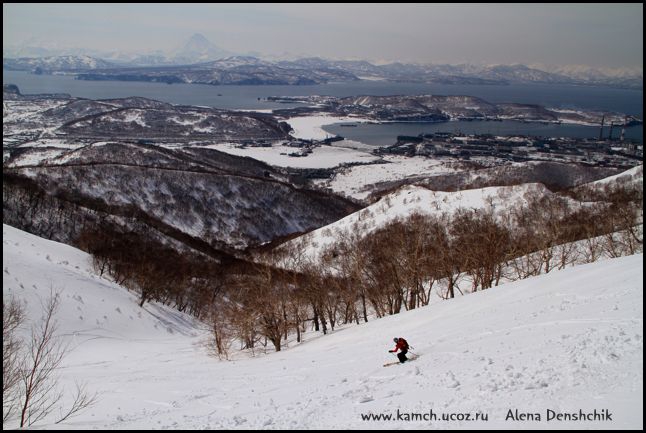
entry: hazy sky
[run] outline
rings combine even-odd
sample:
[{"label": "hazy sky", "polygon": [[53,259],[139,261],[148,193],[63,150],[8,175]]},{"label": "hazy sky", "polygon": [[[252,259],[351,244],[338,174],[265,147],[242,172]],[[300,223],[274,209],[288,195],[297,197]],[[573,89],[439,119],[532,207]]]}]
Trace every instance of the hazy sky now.
[{"label": "hazy sky", "polygon": [[79,47],[106,50],[136,51],[167,50],[177,48],[194,33],[201,33],[221,48],[240,53],[257,52],[269,55],[291,54],[335,58],[359,58],[377,61],[413,61],[421,63],[514,63],[558,65],[579,64],[601,67],[643,68],[643,4],[637,4],[383,4],[180,4],[87,4],[4,4],[3,9],[3,47],[19,45],[29,42],[62,47]]}]

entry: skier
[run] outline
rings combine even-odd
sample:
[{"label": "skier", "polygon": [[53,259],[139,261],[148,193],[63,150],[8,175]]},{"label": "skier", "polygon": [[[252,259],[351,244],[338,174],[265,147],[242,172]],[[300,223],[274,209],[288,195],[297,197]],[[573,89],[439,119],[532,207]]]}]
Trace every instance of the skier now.
[{"label": "skier", "polygon": [[396,346],[394,350],[389,350],[390,353],[396,353],[399,349],[400,351],[401,352],[397,354],[398,360],[399,358],[400,363],[404,363],[409,359],[406,357],[407,351],[408,353],[409,346],[407,342],[404,338],[394,338],[393,340],[396,344]]}]

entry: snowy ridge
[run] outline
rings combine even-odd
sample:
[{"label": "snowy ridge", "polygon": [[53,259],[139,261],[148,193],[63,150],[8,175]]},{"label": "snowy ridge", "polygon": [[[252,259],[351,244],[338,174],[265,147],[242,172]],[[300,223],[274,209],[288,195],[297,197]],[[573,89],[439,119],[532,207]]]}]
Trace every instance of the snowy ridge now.
[{"label": "snowy ridge", "polygon": [[397,219],[403,219],[415,213],[440,216],[445,213],[450,215],[460,209],[470,210],[474,209],[491,210],[496,215],[501,216],[507,213],[513,208],[519,207],[526,203],[525,195],[533,192],[537,192],[547,195],[552,193],[543,185],[538,183],[499,187],[491,187],[452,192],[433,191],[419,186],[411,185],[405,186],[392,193],[385,196],[375,203],[338,221],[304,235],[309,244],[308,251],[312,258],[318,257],[329,246],[338,240],[338,236],[343,233],[351,233],[363,236]]},{"label": "snowy ridge", "polygon": [[608,189],[619,189],[623,188],[634,189],[641,189],[643,192],[643,164],[637,166],[612,176],[600,179],[596,181],[583,184],[575,188],[574,191],[578,192],[582,192],[585,194],[599,192]]},{"label": "snowy ridge", "polygon": [[[81,415],[58,426],[45,419],[38,427],[78,429],[95,428],[251,428],[351,428],[356,429],[421,428],[642,428],[643,418],[643,254],[583,265],[504,285],[449,301],[432,300],[430,306],[345,328],[321,338],[306,333],[306,342],[280,353],[223,363],[207,356],[204,347],[196,346],[199,324],[163,306],[139,308],[129,292],[94,275],[88,268],[87,255],[70,247],[41,239],[4,225],[3,230],[3,299],[12,294],[27,302],[29,317],[38,317],[37,299],[48,296],[50,283],[62,289],[61,313],[58,317],[64,337],[76,343],[60,374],[66,387],[76,380],[87,381],[92,391],[99,391],[99,402]],[[400,413],[485,413],[489,418],[487,423],[461,421],[362,421],[368,414],[393,414]],[[612,414],[612,422],[546,422],[546,410],[575,413],[606,409]],[[404,336],[421,357],[414,362],[383,369],[382,364],[394,358],[386,351],[392,348],[392,336]],[[509,410],[541,414],[541,421],[505,421]]]},{"label": "snowy ridge", "polygon": [[615,183],[620,180],[628,180],[633,183],[641,183],[643,186],[643,164],[632,168],[616,175],[611,176],[585,185],[594,186],[607,185]]}]

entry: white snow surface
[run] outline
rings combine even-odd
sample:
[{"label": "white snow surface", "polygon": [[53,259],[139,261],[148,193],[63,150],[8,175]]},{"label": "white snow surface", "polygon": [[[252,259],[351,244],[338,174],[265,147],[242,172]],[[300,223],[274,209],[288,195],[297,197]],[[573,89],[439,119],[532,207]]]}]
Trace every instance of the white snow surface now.
[{"label": "white snow surface", "polygon": [[[478,428],[497,429],[556,428],[643,428],[643,254],[569,268],[446,301],[434,298],[429,306],[359,325],[349,325],[323,337],[307,331],[307,342],[276,353],[250,358],[234,356],[235,361],[219,361],[207,355],[205,348],[197,344],[204,336],[199,323],[169,308],[153,304],[138,308],[135,297],[124,289],[95,275],[89,268],[88,255],[73,248],[49,241],[3,225],[3,300],[12,295],[26,303],[29,318],[40,317],[39,299],[47,298],[51,287],[61,292],[61,309],[58,315],[61,337],[74,345],[60,372],[61,384],[73,389],[74,380],[86,381],[90,390],[100,393],[98,403],[75,418],[55,426],[51,417],[35,426],[41,428],[87,429],[141,429],[145,428],[220,429],[311,429]],[[392,337],[404,336],[421,357],[409,363],[385,368],[381,364],[395,359],[386,351],[393,348]],[[606,409],[612,414],[612,421],[546,421],[546,410],[575,413]],[[438,416],[437,421],[364,421],[361,414],[427,413],[431,410]],[[541,414],[541,421],[505,421],[509,409]],[[442,421],[441,415],[487,413],[488,421]]]}]

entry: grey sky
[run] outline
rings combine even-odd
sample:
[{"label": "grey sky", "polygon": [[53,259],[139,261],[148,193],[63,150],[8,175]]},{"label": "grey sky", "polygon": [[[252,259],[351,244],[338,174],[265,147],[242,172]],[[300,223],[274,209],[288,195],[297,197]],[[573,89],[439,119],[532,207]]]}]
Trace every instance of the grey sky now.
[{"label": "grey sky", "polygon": [[643,68],[643,4],[637,4],[349,4],[160,4],[156,5],[144,4],[3,4],[3,47],[32,42],[62,47],[79,47],[105,50],[136,51],[169,50],[177,47],[194,33],[199,32],[221,48],[240,53],[257,52],[269,55],[291,54],[335,58],[360,58],[375,61],[413,61],[423,63],[515,63],[556,65],[581,64],[599,67]]}]

